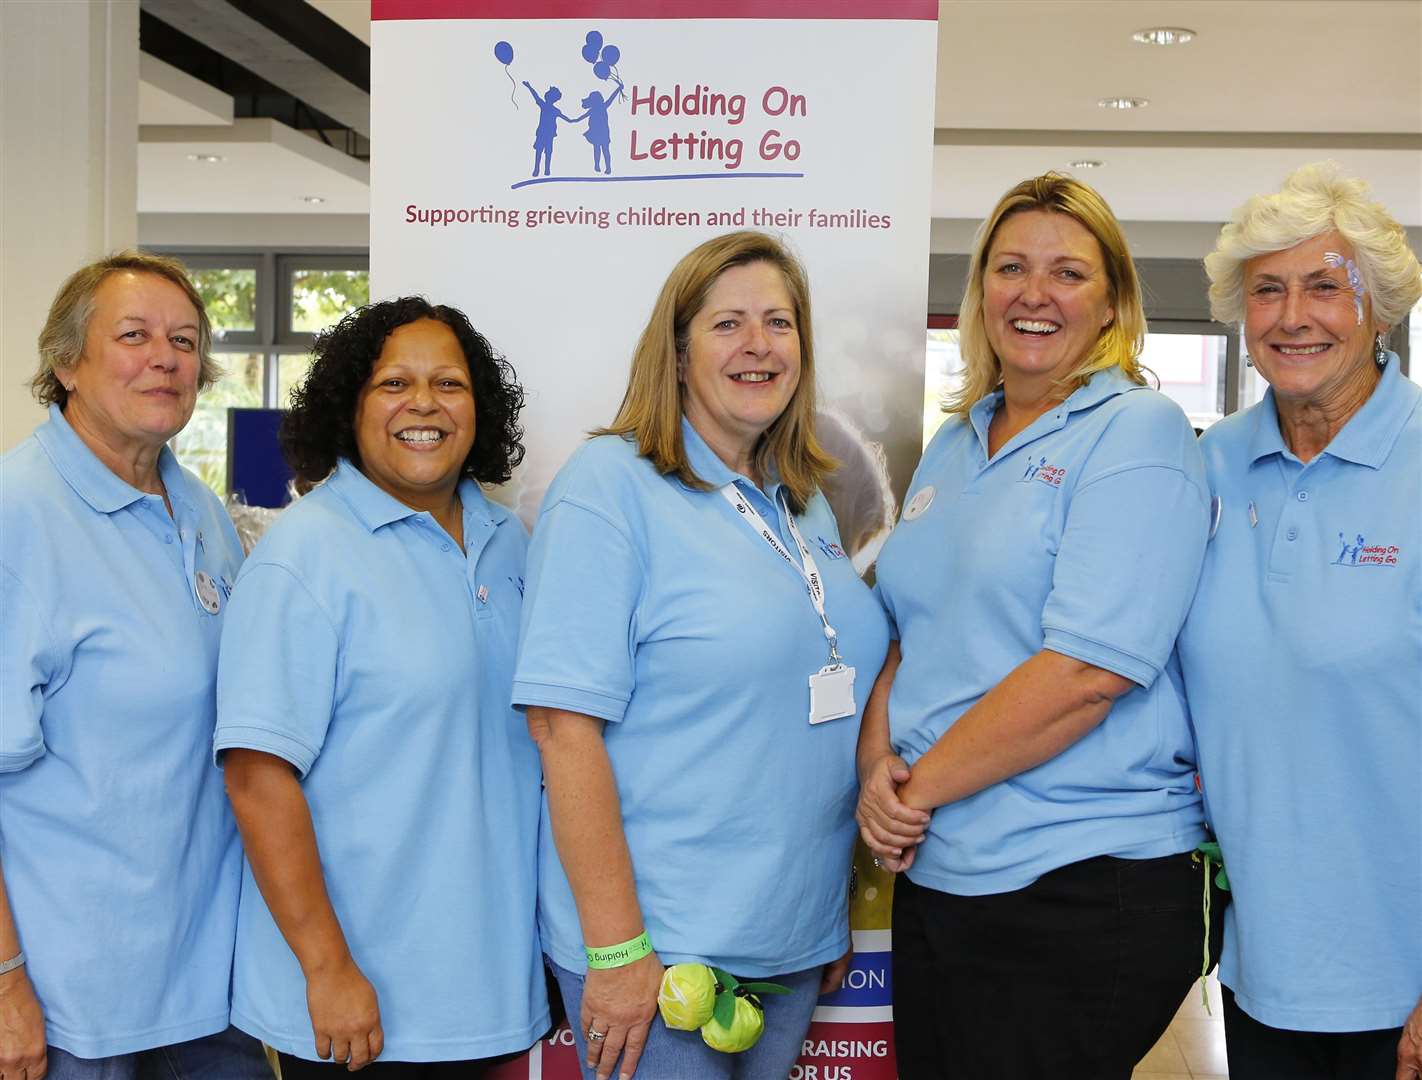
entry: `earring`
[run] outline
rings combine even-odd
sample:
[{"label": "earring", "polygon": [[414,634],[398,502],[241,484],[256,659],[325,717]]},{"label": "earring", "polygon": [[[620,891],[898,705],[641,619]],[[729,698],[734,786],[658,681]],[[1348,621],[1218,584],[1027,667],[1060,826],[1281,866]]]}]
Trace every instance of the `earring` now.
[{"label": "earring", "polygon": [[1254,364],[1251,357],[1247,353],[1244,357],[1244,360],[1246,367],[1253,368]]},{"label": "earring", "polygon": [[1379,369],[1385,369],[1387,365],[1389,358],[1384,339],[1384,335],[1378,334],[1375,340],[1375,363]]}]

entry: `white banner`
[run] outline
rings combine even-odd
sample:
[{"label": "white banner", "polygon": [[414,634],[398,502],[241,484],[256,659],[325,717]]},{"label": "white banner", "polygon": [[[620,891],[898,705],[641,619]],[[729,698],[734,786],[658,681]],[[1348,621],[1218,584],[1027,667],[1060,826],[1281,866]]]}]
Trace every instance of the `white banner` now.
[{"label": "white banner", "polygon": [[[937,5],[925,0],[373,0],[371,274],[374,299],[415,292],[461,308],[515,368],[526,390],[527,459],[500,497],[530,523],[552,477],[589,429],[610,422],[622,397],[632,350],[666,275],[682,255],[709,236],[741,228],[763,229],[786,239],[810,272],[823,440],[844,465],[829,493],[846,547],[861,571],[873,560],[920,453],[923,406]],[[796,1076],[818,1080],[892,1077],[887,952],[871,950],[826,1007]],[[861,861],[859,931],[887,927],[888,882]],[[563,1075],[556,1039],[517,1075]]]}]

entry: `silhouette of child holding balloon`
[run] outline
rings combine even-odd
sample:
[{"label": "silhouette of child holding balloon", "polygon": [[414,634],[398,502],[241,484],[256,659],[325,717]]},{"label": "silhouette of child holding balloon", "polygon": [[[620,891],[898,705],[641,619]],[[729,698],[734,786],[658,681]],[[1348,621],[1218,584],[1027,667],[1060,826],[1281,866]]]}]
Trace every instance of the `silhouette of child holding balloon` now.
[{"label": "silhouette of child holding balloon", "polygon": [[617,88],[612,94],[605,96],[596,90],[590,92],[581,102],[586,111],[574,121],[588,120],[587,129],[584,136],[593,147],[593,171],[611,175],[610,142],[611,138],[608,117],[608,109],[624,92],[623,83],[614,77]]},{"label": "silhouette of child holding balloon", "polygon": [[550,86],[542,98],[528,81],[524,79],[523,84],[528,89],[540,111],[540,116],[533,145],[535,152],[533,177],[539,176],[539,164],[542,159],[544,176],[550,175],[553,143],[557,133],[556,125],[559,119],[572,123],[572,119],[563,114],[556,104],[562,98],[561,90],[555,86]]}]

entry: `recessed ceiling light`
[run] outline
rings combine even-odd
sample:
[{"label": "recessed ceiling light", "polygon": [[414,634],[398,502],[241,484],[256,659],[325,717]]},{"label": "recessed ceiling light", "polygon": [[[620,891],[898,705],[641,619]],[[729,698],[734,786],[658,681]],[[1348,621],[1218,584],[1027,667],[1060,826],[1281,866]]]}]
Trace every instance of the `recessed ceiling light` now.
[{"label": "recessed ceiling light", "polygon": [[191,161],[210,164],[220,163],[225,160],[222,155],[201,153],[191,153],[187,155],[187,159]]},{"label": "recessed ceiling light", "polygon": [[303,202],[313,205],[319,205],[324,203],[328,200],[325,197],[317,195],[307,195],[302,197]]},{"label": "recessed ceiling light", "polygon": [[1102,160],[1096,159],[1079,159],[1070,162],[1070,167],[1074,169],[1079,169],[1088,170],[1102,167],[1106,163]]},{"label": "recessed ceiling light", "polygon": [[1140,43],[1166,46],[1189,43],[1197,35],[1194,30],[1181,27],[1152,27],[1137,31],[1131,36],[1134,41]]},{"label": "recessed ceiling light", "polygon": [[1128,110],[1142,108],[1149,104],[1148,99],[1137,97],[1107,97],[1098,100],[1098,106],[1103,108],[1121,110]]}]

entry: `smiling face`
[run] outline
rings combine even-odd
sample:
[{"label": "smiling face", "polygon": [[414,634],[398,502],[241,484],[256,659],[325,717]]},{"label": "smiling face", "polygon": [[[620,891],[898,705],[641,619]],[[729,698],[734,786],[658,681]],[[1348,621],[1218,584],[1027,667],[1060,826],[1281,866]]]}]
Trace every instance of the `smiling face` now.
[{"label": "smiling face", "polygon": [[125,270],[107,275],[95,292],[82,353],[75,364],[56,373],[69,391],[64,411],[67,420],[87,441],[94,440],[120,456],[158,447],[178,433],[190,419],[196,399],[199,371],[197,311],[182,289],[168,279],[149,273]]},{"label": "smiling face", "polygon": [[1371,303],[1365,293],[1361,297],[1361,322],[1359,297],[1349,279],[1348,264],[1355,258],[1352,246],[1334,230],[1286,249],[1251,259],[1244,266],[1246,348],[1250,359],[1281,400],[1297,402],[1328,401],[1357,382],[1371,383],[1377,376],[1372,359],[1372,339],[1382,328],[1370,321]]},{"label": "smiling face", "polygon": [[1078,367],[1114,318],[1108,276],[1098,241],[1082,224],[1066,214],[1034,209],[1013,214],[998,226],[983,268],[983,316],[987,339],[1001,363],[1004,382],[1047,385]]},{"label": "smiling face", "polygon": [[430,318],[404,324],[389,334],[358,399],[355,418],[355,436],[363,474],[384,491],[414,510],[443,509],[456,488],[475,437],[475,404],[470,371],[459,341],[449,326]]},{"label": "smiling face", "polygon": [[690,320],[680,376],[684,387],[683,411],[694,428],[719,456],[735,469],[749,456],[759,438],[781,415],[791,400],[800,379],[801,351],[795,306],[781,270],[769,262],[755,262],[726,269],[714,282],[701,309]]}]

